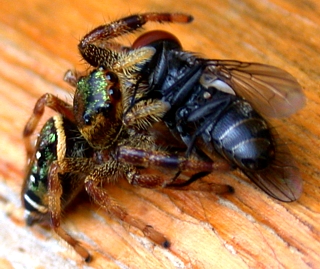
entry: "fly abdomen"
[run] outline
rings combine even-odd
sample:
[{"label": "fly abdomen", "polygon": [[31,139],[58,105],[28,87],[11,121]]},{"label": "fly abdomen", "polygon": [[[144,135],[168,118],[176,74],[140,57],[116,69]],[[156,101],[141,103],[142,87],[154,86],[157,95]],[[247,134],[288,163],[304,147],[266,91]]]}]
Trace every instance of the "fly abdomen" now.
[{"label": "fly abdomen", "polygon": [[258,113],[254,111],[249,103],[241,99],[233,100],[232,104],[225,109],[219,118],[215,123],[211,124],[207,121],[211,118],[209,116],[203,124],[208,124],[205,133],[202,137],[205,141],[210,136],[216,150],[227,159],[231,161],[243,169],[254,170],[260,170],[266,168],[273,159],[274,151],[274,147],[271,133],[266,122]]}]

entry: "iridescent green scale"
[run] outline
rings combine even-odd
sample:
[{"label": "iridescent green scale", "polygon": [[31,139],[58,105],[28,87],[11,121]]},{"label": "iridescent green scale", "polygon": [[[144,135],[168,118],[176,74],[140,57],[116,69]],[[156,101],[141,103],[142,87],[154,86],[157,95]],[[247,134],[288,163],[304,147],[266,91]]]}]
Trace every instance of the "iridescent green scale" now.
[{"label": "iridescent green scale", "polygon": [[[68,157],[89,157],[92,151],[84,138],[82,137],[74,123],[61,116],[56,116],[51,118],[46,122],[41,131],[37,140],[34,155],[30,162],[26,176],[25,183],[23,190],[23,201],[27,215],[27,223],[30,225],[36,222],[42,221],[47,219],[48,205],[48,181],[50,169],[53,162]],[[64,206],[71,201],[74,196],[78,193],[77,189],[81,190],[83,186],[83,178],[80,174],[74,173],[66,173],[59,176],[63,190],[63,194],[61,200]],[[77,186],[76,191],[74,186]]]}]

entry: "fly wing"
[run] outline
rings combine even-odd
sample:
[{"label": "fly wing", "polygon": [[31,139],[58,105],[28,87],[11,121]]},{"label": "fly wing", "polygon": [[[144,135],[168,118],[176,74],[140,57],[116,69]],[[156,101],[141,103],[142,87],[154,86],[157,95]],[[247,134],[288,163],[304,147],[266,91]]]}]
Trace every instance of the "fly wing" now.
[{"label": "fly wing", "polygon": [[218,80],[223,82],[230,86],[233,91],[238,95],[249,101],[256,111],[257,111],[268,117],[285,117],[291,115],[304,106],[305,102],[305,97],[299,84],[295,78],[287,72],[276,67],[257,63],[247,63],[229,60],[209,60],[201,78],[201,83],[206,87],[215,85]]},{"label": "fly wing", "polygon": [[[271,196],[281,201],[286,202],[291,202],[297,200],[300,196],[302,192],[302,188],[303,182],[301,177],[300,172],[294,159],[291,153],[288,148],[284,143],[280,145],[278,136],[277,139],[274,140],[276,144],[275,147],[275,154],[273,162],[265,169],[260,171],[246,171],[242,170],[250,179],[264,191]],[[274,135],[275,133],[274,129],[273,131]]]}]

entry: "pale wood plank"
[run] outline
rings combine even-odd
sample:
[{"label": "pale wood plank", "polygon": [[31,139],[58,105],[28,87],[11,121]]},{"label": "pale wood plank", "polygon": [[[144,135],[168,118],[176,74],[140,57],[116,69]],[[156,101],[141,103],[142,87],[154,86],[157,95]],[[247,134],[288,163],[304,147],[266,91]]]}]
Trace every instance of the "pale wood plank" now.
[{"label": "pale wood plank", "polygon": [[[188,2],[169,1],[165,2],[137,0],[133,2],[121,1],[48,1],[38,0],[23,4],[1,0],[0,19],[0,94],[1,98],[0,115],[0,159],[0,242],[1,268],[19,268],[23,265],[29,268],[71,268],[85,266],[81,259],[50,232],[37,227],[30,229],[25,227],[19,197],[25,160],[21,132],[37,98],[47,91],[63,97],[66,91],[72,91],[61,79],[66,69],[72,68],[85,69],[76,48],[79,38],[92,28],[104,22],[137,12],[152,11],[177,11],[190,12],[196,19],[191,25],[151,25],[148,29],[166,29],[177,35],[186,49],[198,52],[208,57],[267,63],[286,69],[296,77],[303,86],[308,99],[307,106],[294,116],[275,123],[282,138],[287,141],[299,164],[304,180],[304,193],[296,203],[285,204],[268,197],[250,183],[239,172],[212,176],[211,180],[226,182],[235,187],[235,194],[221,197],[209,194],[172,191],[157,191],[134,188],[123,182],[109,188],[112,195],[134,215],[140,217],[170,238],[172,245],[170,251],[155,247],[135,229],[119,223],[103,213],[88,200],[84,199],[66,213],[65,228],[84,242],[94,256],[94,260],[89,266],[93,268],[266,268],[319,268],[320,230],[319,206],[320,188],[319,160],[320,130],[319,126],[320,38],[320,4],[316,0],[302,1],[268,0],[264,1],[202,1],[196,0]],[[120,40],[126,42],[131,39],[124,38]]]}]

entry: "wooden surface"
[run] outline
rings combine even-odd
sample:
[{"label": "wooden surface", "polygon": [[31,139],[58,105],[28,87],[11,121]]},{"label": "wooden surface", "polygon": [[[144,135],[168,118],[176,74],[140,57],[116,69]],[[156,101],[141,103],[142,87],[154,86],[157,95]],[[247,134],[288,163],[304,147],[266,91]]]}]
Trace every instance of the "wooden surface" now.
[{"label": "wooden surface", "polygon": [[[320,6],[319,1],[252,0],[236,1],[217,0],[213,1],[169,1],[143,0],[129,1],[55,1],[33,0],[22,4],[12,1],[0,0],[0,169],[0,268],[265,268],[320,268],[320,171],[320,103]],[[146,11],[181,11],[193,14],[196,20],[190,25],[148,25],[148,29],[166,29],[177,35],[186,49],[200,53],[208,58],[233,59],[271,64],[287,70],[297,78],[303,87],[308,100],[305,108],[289,118],[274,122],[282,139],[286,141],[296,158],[304,180],[304,192],[297,202],[287,204],[276,201],[259,190],[240,173],[217,174],[207,179],[227,183],[235,187],[235,194],[219,196],[213,194],[147,190],[130,186],[124,182],[109,187],[110,193],[134,215],[139,217],[166,235],[172,241],[172,247],[168,250],[155,246],[136,229],[121,224],[107,215],[87,199],[79,199],[78,203],[65,213],[64,228],[83,242],[93,255],[94,261],[87,266],[74,251],[54,236],[52,232],[39,227],[29,228],[25,227],[20,200],[20,189],[22,184],[25,155],[21,132],[35,102],[43,93],[50,92],[65,98],[72,89],[61,80],[65,70],[75,67],[81,70],[86,69],[77,51],[77,42],[87,31],[100,24],[134,13]],[[121,42],[130,42],[131,38],[124,37]]]}]

